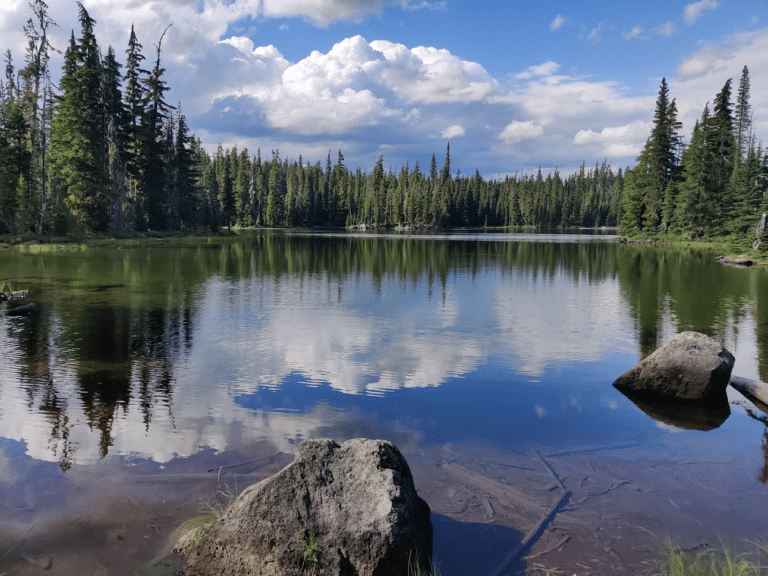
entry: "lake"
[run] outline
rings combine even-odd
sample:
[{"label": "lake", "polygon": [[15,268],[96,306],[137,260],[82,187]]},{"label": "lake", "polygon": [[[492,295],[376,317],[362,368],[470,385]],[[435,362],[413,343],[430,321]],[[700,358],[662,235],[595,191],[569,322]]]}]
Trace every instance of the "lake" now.
[{"label": "lake", "polygon": [[[736,357],[734,375],[768,380],[768,267],[742,269],[720,265],[706,250],[622,245],[610,234],[522,234],[466,232],[434,235],[256,231],[234,237],[153,239],[91,247],[36,245],[0,250],[0,289],[30,289],[38,313],[15,318],[0,303],[0,574],[173,574],[178,567],[170,554],[176,529],[185,518],[224,506],[225,496],[288,465],[302,439],[367,437],[391,439],[409,460],[419,493],[433,510],[435,556],[443,575],[506,573],[633,574],[657,557],[667,536],[691,551],[724,544],[746,552],[768,537],[768,417],[732,389],[724,410],[700,411],[635,404],[611,386],[614,379],[681,330],[699,330],[722,342]],[[510,552],[538,527],[526,552],[501,570]],[[543,520],[567,489],[569,496],[548,521]]]}]

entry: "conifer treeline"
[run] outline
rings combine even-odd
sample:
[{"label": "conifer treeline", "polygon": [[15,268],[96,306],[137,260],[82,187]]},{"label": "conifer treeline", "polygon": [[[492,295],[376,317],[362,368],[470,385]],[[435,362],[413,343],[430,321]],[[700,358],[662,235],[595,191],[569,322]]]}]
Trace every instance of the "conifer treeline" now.
[{"label": "conifer treeline", "polygon": [[16,73],[10,52],[6,54],[5,78],[0,84],[0,234],[64,234],[74,231],[189,229],[200,228],[215,230],[223,226],[279,225],[340,226],[359,224],[394,225],[407,223],[441,227],[496,225],[567,226],[618,225],[622,177],[604,163],[562,179],[557,171],[545,178],[540,174],[509,177],[501,181],[486,181],[476,171],[474,176],[451,175],[450,147],[439,171],[433,154],[428,173],[406,164],[396,174],[380,157],[371,173],[346,168],[341,150],[332,165],[330,150],[325,164],[281,159],[278,150],[263,160],[260,153],[218,149],[212,158],[189,132],[184,115],[165,100],[169,88],[163,78],[160,37],[150,66],[145,69],[141,45],[132,27],[123,70],[111,45],[103,56],[95,35],[95,22],[79,2],[80,36],[73,33],[65,53],[61,80],[55,95],[49,77],[48,62],[52,49],[46,33],[54,23],[43,0],[31,0],[32,17],[24,28],[29,42],[24,68]]},{"label": "conifer treeline", "polygon": [[324,166],[319,161],[314,164],[304,163],[301,155],[297,161],[281,160],[278,151],[272,151],[271,158],[262,159],[260,149],[252,159],[247,150],[218,150],[203,168],[202,190],[206,199],[202,222],[239,225],[333,226],[338,227],[365,224],[384,226],[410,224],[440,227],[531,225],[536,226],[614,226],[618,224],[621,201],[621,169],[617,175],[604,163],[589,170],[583,165],[578,173],[563,179],[557,171],[544,178],[540,170],[535,176],[507,177],[503,181],[485,180],[477,172],[472,176],[450,175],[450,144],[443,167],[438,172],[433,154],[428,173],[422,172],[417,161],[412,170],[407,164],[396,173],[391,167],[385,171],[383,155],[379,158],[371,173],[347,169],[341,150],[333,164],[329,153]]},{"label": "conifer treeline", "polygon": [[706,105],[700,119],[696,121],[689,145],[685,146],[679,133],[681,125],[677,118],[676,101],[669,98],[669,88],[663,78],[657,99],[652,131],[638,159],[638,165],[626,173],[621,233],[627,235],[644,235],[662,232],[681,233],[692,239],[713,236],[731,236],[735,238],[753,238],[755,249],[762,244],[760,232],[755,238],[755,230],[768,206],[760,175],[768,171],[768,155],[752,131],[749,71],[744,65],[738,88],[735,106],[731,103],[732,79],[728,79],[715,98],[713,110]]},{"label": "conifer treeline", "polygon": [[387,169],[381,156],[370,173],[346,167],[341,150],[333,163],[330,150],[325,163],[283,159],[276,149],[268,156],[220,147],[211,157],[191,133],[180,107],[168,105],[161,56],[162,35],[147,68],[141,45],[131,27],[124,70],[111,46],[103,56],[94,33],[95,22],[79,2],[80,36],[72,35],[65,53],[61,80],[55,95],[47,68],[52,48],[46,35],[53,23],[43,0],[31,0],[32,16],[24,29],[28,42],[24,68],[16,72],[8,51],[4,78],[0,83],[0,234],[64,234],[74,231],[196,229],[216,230],[229,226],[347,226],[365,223],[383,226],[406,224],[440,227],[487,226],[591,227],[620,225],[625,235],[681,230],[695,237],[716,234],[745,234],[765,202],[753,176],[766,170],[766,156],[752,135],[748,75],[745,66],[734,115],[730,102],[730,80],[718,95],[712,115],[706,108],[687,149],[681,141],[675,100],[669,100],[667,82],[662,81],[652,132],[634,170],[616,173],[604,162],[563,178],[560,174],[513,175],[497,181],[451,172],[450,145],[439,170],[433,153],[428,172],[417,164]]},{"label": "conifer treeline", "polygon": [[156,45],[155,56],[145,70],[142,47],[131,27],[124,74],[111,45],[104,56],[95,36],[95,22],[79,1],[80,38],[73,33],[65,53],[58,93],[54,93],[47,66],[53,49],[46,36],[54,23],[43,0],[30,1],[33,14],[24,29],[28,42],[24,68],[16,73],[10,51],[6,52],[4,80],[0,81],[0,233],[17,234],[29,233],[62,235],[73,231],[136,230],[175,228],[195,225],[197,216],[191,210],[199,196],[198,168],[205,153],[190,134],[183,114],[164,99],[168,88],[161,63],[162,34]]}]

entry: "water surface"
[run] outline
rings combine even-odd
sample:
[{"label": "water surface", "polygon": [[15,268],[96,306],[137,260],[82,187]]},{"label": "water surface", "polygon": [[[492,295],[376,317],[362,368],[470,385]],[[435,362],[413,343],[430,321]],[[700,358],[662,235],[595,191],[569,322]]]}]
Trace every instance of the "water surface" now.
[{"label": "water surface", "polygon": [[[730,406],[716,415],[634,404],[610,386],[613,380],[680,330],[698,330],[717,338],[737,357],[734,374],[768,381],[768,270],[723,267],[707,252],[621,245],[608,235],[527,235],[465,233],[453,235],[313,234],[263,232],[232,239],[174,239],[90,248],[35,246],[0,253],[0,288],[31,289],[38,314],[13,318],[0,308],[0,553],[0,571],[37,573],[50,558],[54,574],[86,566],[89,573],[160,573],[177,521],[215,499],[218,490],[266,476],[291,460],[301,439],[319,437],[383,437],[395,441],[411,463],[419,490],[435,512],[435,549],[445,575],[467,573],[474,556],[456,553],[453,541],[486,541],[483,571],[491,573],[566,488],[572,499],[512,571],[532,573],[557,565],[572,573],[626,570],[649,555],[653,539],[669,535],[692,546],[726,537],[754,539],[766,535],[766,426],[759,411],[733,391]],[[77,534],[81,552],[71,552],[73,535]],[[527,495],[512,499],[512,485]]]}]

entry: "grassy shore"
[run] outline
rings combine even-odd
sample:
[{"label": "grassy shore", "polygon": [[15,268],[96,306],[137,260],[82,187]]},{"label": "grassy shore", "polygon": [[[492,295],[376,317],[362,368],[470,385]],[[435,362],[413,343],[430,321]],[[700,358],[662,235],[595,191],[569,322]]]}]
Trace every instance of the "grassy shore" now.
[{"label": "grassy shore", "polygon": [[660,246],[666,246],[678,248],[691,248],[705,250],[732,260],[741,260],[746,259],[755,264],[768,265],[768,244],[764,245],[759,250],[754,250],[750,241],[746,238],[729,236],[705,238],[692,240],[683,235],[662,234],[621,238],[625,242],[635,244],[642,244]]},{"label": "grassy shore", "polygon": [[687,552],[682,550],[670,540],[664,545],[665,553],[663,559],[653,565],[649,572],[650,576],[763,576],[768,574],[768,544],[755,544],[754,549],[751,553],[734,554],[724,546],[716,548],[704,548],[703,550]]},{"label": "grassy shore", "polygon": [[[143,242],[163,240],[167,241],[198,242],[206,238],[211,239],[236,238],[268,228],[235,228],[231,230],[223,229],[216,232],[200,230],[174,231],[153,231],[143,232],[129,231],[119,232],[70,234],[66,236],[37,236],[31,233],[20,235],[0,235],[0,248],[10,249],[17,248],[25,249],[36,245],[55,246],[59,248],[90,246],[102,247],[139,244]],[[622,242],[663,247],[696,249],[712,253],[713,257],[717,255],[726,257],[726,261],[750,260],[748,265],[768,265],[768,244],[755,251],[748,238],[725,236],[691,240],[684,235],[658,234],[622,238]],[[515,227],[517,228],[498,228],[499,231],[516,232],[536,231],[540,229]],[[301,227],[294,230],[306,230]]]}]

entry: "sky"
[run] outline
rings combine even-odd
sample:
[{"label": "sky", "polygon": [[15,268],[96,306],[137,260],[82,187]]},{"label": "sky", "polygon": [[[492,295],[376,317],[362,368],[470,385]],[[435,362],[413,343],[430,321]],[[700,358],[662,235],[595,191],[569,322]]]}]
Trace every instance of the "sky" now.
[{"label": "sky", "polygon": [[[592,2],[481,0],[82,0],[96,24],[95,32],[104,53],[111,44],[123,63],[132,23],[149,67],[164,29],[171,24],[162,42],[162,61],[171,90],[167,100],[180,104],[191,130],[212,154],[219,144],[268,156],[275,149],[285,158],[324,163],[329,150],[334,163],[340,149],[348,167],[370,171],[382,154],[385,166],[398,171],[406,162],[427,171],[433,152],[441,168],[450,141],[452,171],[498,179],[514,173],[573,173],[583,161],[590,167],[604,160],[616,169],[632,166],[649,134],[661,78],[665,77],[683,123],[682,136],[688,141],[694,122],[730,77],[733,81],[733,101],[744,65],[749,69],[754,132],[757,139],[768,140],[768,2],[764,0],[700,0],[692,2],[596,0]],[[23,65],[25,42],[22,27],[31,14],[28,0],[3,0],[0,9],[0,50],[11,49],[17,69]],[[53,47],[64,50],[72,31],[80,35],[76,0],[48,0],[50,17],[59,25],[51,33]],[[59,77],[63,58],[56,54],[51,63],[53,79]]]}]

